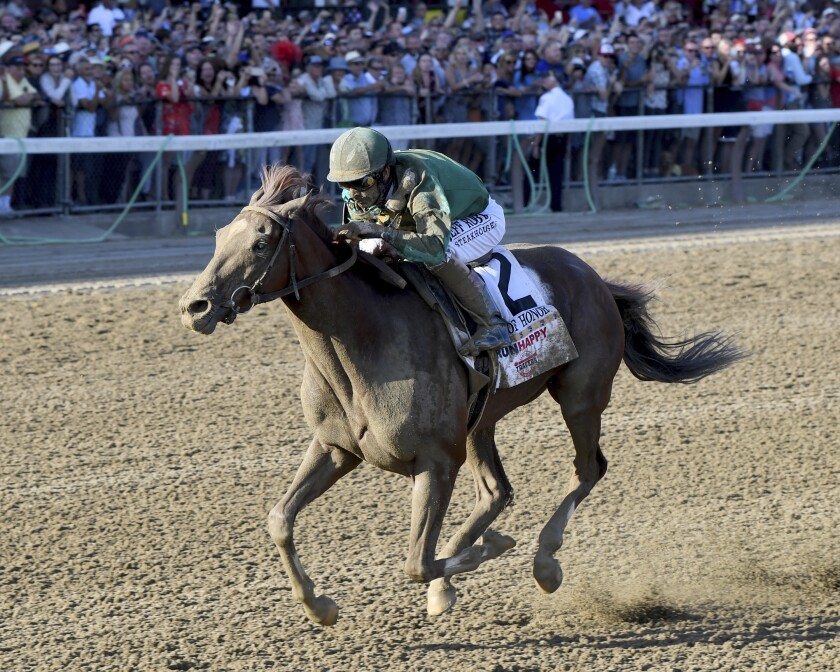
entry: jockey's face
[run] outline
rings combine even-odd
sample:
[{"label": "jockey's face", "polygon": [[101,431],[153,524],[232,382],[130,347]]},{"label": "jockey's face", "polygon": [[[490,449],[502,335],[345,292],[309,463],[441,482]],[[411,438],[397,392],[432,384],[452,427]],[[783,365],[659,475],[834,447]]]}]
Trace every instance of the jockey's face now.
[{"label": "jockey's face", "polygon": [[367,210],[377,205],[381,204],[387,194],[388,184],[388,179],[390,175],[390,167],[385,167],[382,172],[382,179],[377,180],[373,179],[371,184],[367,178],[351,183],[341,183],[339,184],[359,210]]}]

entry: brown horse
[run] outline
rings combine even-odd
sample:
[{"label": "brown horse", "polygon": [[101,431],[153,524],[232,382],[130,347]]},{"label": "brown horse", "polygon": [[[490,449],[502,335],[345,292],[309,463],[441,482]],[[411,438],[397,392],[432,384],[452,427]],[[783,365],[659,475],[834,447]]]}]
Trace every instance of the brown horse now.
[{"label": "brown horse", "polygon": [[[413,479],[412,511],[406,574],[416,581],[429,582],[428,611],[436,615],[453,606],[457,595],[448,577],[474,568],[514,546],[513,540],[487,529],[513,497],[494,442],[495,423],[516,408],[534,400],[547,389],[559,405],[576,449],[568,493],[541,532],[532,571],[540,589],[553,593],[562,582],[562,570],[553,556],[562,544],[564,530],[572,514],[607,470],[607,462],[600,448],[601,416],[610,401],[612,382],[622,359],[637,379],[690,384],[727,366],[743,356],[728,339],[712,332],[674,343],[655,338],[646,305],[651,295],[637,288],[608,283],[577,257],[555,246],[518,247],[513,251],[522,264],[536,272],[550,292],[550,302],[561,312],[579,352],[578,358],[512,389],[501,389],[491,396],[478,427],[467,433],[467,375],[442,324],[416,293],[379,282],[367,267],[355,264],[355,249],[339,240],[317,215],[324,196],[305,193],[310,183],[293,168],[274,166],[264,170],[262,186],[239,215],[217,233],[215,255],[179,303],[185,327],[210,335],[220,320],[229,323],[256,303],[281,297],[304,351],[305,367],[301,393],[304,416],[315,434],[291,487],[269,516],[269,532],[278,547],[296,597],[312,620],[325,626],[335,623],[339,609],[329,597],[317,595],[298,558],[292,537],[296,514],[363,461]],[[475,478],[476,502],[471,515],[436,557],[435,549],[457,474],[465,460]]]}]

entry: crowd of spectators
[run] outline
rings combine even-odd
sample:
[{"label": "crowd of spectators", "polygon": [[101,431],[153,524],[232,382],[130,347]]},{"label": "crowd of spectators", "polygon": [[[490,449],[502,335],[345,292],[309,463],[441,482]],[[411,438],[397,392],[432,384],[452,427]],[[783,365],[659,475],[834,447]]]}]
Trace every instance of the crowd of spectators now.
[{"label": "crowd of spectators", "polygon": [[[575,117],[840,107],[840,0],[698,0],[696,4],[665,0],[452,0],[439,6],[407,1],[400,7],[381,0],[337,6],[293,8],[295,3],[261,0],[234,3],[151,0],[96,0],[92,6],[70,0],[0,1],[0,53],[2,96],[0,135],[5,138],[68,135],[72,137],[209,134],[372,125],[534,119],[549,75],[573,98]],[[747,172],[766,170],[771,156],[786,170],[802,166],[826,134],[827,124],[798,124],[777,128],[765,124],[745,128],[646,130],[640,148],[637,133],[596,134],[589,149],[589,166],[582,166],[581,136],[567,142],[573,179],[589,170],[590,182],[727,170],[739,136],[747,150],[735,158]],[[184,157],[188,188],[192,198],[234,200],[248,184],[246,169],[271,160],[289,161],[320,179],[326,172],[326,147],[307,145],[279,150],[256,150],[246,162],[242,151],[196,152]],[[124,201],[151,156],[79,154],[71,164],[72,201],[80,205]],[[35,208],[55,198],[57,157],[38,155],[21,172],[13,190],[0,197],[0,214],[9,212],[13,203]],[[506,180],[504,150],[492,151],[495,139],[453,139],[427,143],[499,184]],[[175,197],[179,178],[170,155],[164,159],[164,197]],[[18,156],[0,156],[0,177],[3,183],[18,169]],[[832,142],[823,160],[836,163],[838,145]]]}]

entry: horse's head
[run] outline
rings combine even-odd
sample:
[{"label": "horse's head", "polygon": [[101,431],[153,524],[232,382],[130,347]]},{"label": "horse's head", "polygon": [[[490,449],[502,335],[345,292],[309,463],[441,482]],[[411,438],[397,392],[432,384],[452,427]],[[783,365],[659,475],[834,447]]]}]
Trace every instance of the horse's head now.
[{"label": "horse's head", "polygon": [[294,222],[302,217],[310,224],[317,224],[320,238],[330,238],[332,235],[313,210],[324,200],[323,196],[310,194],[310,181],[291,166],[272,165],[263,170],[261,187],[231,223],[217,231],[214,257],[180,300],[182,322],[187,328],[206,334],[212,333],[220,321],[231,324],[239,312],[245,312],[261,299],[261,292],[273,292],[281,286],[291,285],[290,292],[297,292],[295,269],[296,248]]}]

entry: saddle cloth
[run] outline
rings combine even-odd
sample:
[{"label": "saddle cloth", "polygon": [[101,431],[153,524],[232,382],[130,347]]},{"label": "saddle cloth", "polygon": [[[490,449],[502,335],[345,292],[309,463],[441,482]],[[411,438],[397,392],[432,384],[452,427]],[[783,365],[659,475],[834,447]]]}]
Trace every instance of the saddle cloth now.
[{"label": "saddle cloth", "polygon": [[[513,387],[576,358],[578,354],[567,328],[556,308],[548,303],[542,284],[534,272],[523,268],[510,251],[501,246],[495,246],[487,262],[474,268],[487,284],[503,317],[508,321],[513,343],[496,351],[491,371],[477,370],[475,358],[467,356],[461,357],[475,379],[471,386],[475,391],[492,383],[492,389]],[[399,266],[401,272],[430,306],[441,314],[455,348],[460,349],[470,338],[469,325],[472,321],[463,315],[451,295],[435,276],[420,265],[404,261]]]},{"label": "saddle cloth", "polygon": [[498,363],[497,388],[510,388],[574,359],[578,354],[567,328],[557,309],[549,303],[541,282],[534,272],[522,267],[512,253],[502,246],[494,246],[489,261],[473,268],[486,283],[502,316],[508,321],[511,332],[512,344],[497,351]]}]

